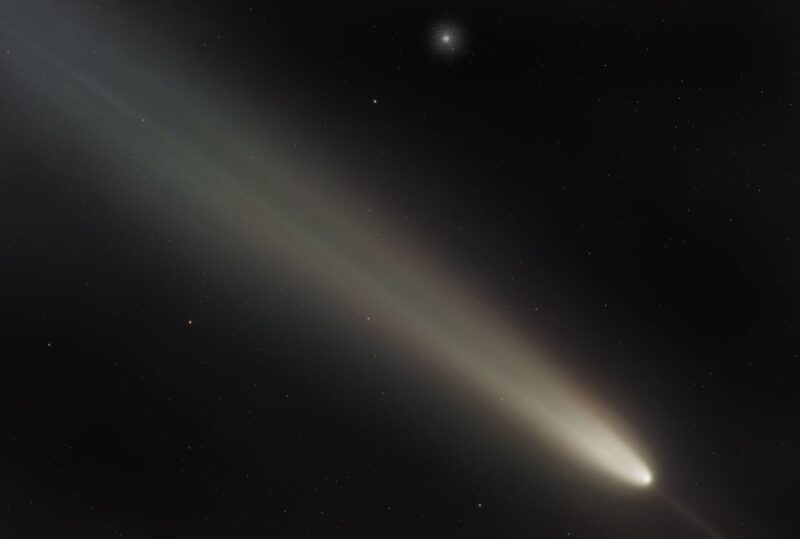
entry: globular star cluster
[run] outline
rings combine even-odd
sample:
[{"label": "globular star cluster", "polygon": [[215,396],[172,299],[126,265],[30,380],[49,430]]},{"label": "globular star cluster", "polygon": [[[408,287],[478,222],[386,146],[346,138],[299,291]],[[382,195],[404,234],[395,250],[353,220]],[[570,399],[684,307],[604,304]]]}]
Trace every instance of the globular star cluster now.
[{"label": "globular star cluster", "polygon": [[432,37],[432,47],[440,54],[451,56],[463,50],[466,46],[464,32],[460,26],[454,23],[441,23],[435,27]]}]

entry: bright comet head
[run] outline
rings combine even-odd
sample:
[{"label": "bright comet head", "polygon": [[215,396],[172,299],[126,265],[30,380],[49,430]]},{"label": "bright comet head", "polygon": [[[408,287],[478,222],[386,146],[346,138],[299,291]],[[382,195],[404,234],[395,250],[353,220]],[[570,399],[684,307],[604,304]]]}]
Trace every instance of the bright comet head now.
[{"label": "bright comet head", "polygon": [[652,482],[653,478],[651,473],[650,473],[648,469],[647,471],[643,471],[639,478],[640,484],[643,487],[649,486]]}]

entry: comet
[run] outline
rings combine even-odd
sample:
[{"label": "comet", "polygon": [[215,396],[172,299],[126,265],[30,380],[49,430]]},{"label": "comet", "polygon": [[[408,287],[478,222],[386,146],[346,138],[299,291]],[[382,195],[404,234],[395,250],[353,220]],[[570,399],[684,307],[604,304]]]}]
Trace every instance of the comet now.
[{"label": "comet", "polygon": [[[441,377],[456,394],[487,405],[491,413],[582,465],[581,469],[639,489],[650,486],[654,475],[635,444],[596,406],[580,396],[577,383],[561,368],[562,361],[530,337],[530,331],[483,297],[482,291],[448,263],[419,245],[425,230],[413,231],[370,210],[374,206],[337,170],[307,165],[316,161],[313,147],[292,148],[293,128],[266,121],[272,136],[252,120],[263,115],[244,104],[221,106],[191,83],[164,79],[164,73],[180,73],[168,65],[149,66],[136,56],[135,45],[122,40],[94,49],[89,38],[72,42],[74,36],[104,35],[88,17],[79,21],[64,12],[60,32],[38,24],[21,5],[0,24],[3,40],[12,43],[6,56],[4,85],[14,85],[20,96],[20,110],[45,105],[54,111],[80,142],[79,150],[106,162],[123,176],[135,170],[136,181],[120,182],[117,187],[138,213],[146,213],[154,226],[192,231],[195,249],[222,254],[232,249],[258,271],[260,284],[268,289],[276,280],[311,297],[323,312],[355,335],[365,332],[402,351],[420,378]],[[440,36],[447,47],[452,46],[453,34]],[[122,65],[146,65],[140,70],[125,69]]]}]

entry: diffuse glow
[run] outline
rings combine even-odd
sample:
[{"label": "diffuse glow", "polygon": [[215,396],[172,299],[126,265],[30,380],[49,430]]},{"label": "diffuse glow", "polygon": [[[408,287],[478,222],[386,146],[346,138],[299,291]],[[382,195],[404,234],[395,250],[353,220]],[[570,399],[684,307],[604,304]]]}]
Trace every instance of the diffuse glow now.
[{"label": "diffuse glow", "polygon": [[438,25],[434,30],[433,41],[433,47],[440,52],[450,54],[454,53],[463,47],[464,38],[463,33],[456,24],[450,23]]},{"label": "diffuse glow", "polygon": [[[65,117],[77,111],[81,122],[75,126],[91,144],[90,152],[125,151],[136,153],[136,165],[162,181],[130,186],[132,197],[161,212],[162,220],[203,223],[198,245],[215,250],[235,240],[255,265],[266,259],[273,275],[264,275],[265,284],[276,275],[311,291],[357,322],[354,331],[364,331],[363,324],[404,349],[416,360],[420,377],[435,371],[456,382],[463,392],[491,404],[495,412],[514,418],[519,428],[549,442],[589,468],[633,486],[648,486],[653,475],[635,449],[591,406],[581,401],[564,375],[556,370],[547,353],[529,340],[524,330],[492,308],[476,304],[481,292],[467,285],[387,223],[379,223],[382,234],[375,236],[376,218],[357,212],[359,197],[337,181],[337,192],[308,191],[297,179],[298,159],[274,141],[254,143],[247,124],[232,122],[211,108],[196,110],[178,103],[197,103],[203,96],[172,95],[162,81],[118,68],[120,51],[114,59],[95,59],[93,68],[79,68],[60,52],[69,48],[33,25],[13,33],[6,27],[2,32],[15,37],[14,65],[23,80],[29,66],[48,73],[48,91],[57,91]],[[456,36],[442,33],[440,38],[449,48]],[[162,103],[170,103],[169,114],[161,113]],[[29,77],[35,91],[38,77]]]}]

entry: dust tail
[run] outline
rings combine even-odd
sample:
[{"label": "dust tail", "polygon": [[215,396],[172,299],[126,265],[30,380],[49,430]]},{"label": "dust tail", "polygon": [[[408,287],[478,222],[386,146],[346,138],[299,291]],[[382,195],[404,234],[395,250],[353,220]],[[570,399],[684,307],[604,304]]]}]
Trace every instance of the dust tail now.
[{"label": "dust tail", "polygon": [[704,531],[708,536],[717,539],[724,539],[723,535],[713,528],[698,516],[667,494],[659,489],[655,489],[654,492],[660,496],[670,507],[693,524]]}]

